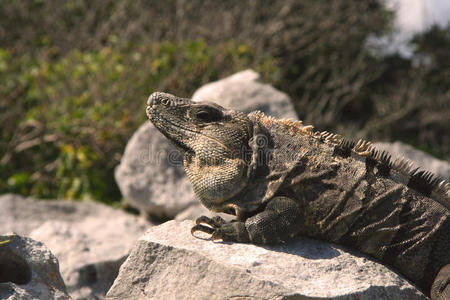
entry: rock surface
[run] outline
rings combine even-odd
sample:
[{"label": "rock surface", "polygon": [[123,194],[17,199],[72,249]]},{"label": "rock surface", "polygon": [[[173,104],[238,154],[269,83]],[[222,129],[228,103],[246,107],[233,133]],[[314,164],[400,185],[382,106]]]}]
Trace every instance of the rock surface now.
[{"label": "rock surface", "polygon": [[194,223],[190,221],[179,222],[170,221],[149,230],[140,238],[130,255],[120,269],[120,273],[107,295],[108,299],[265,299],[408,299],[428,299],[404,279],[387,268],[360,255],[354,255],[340,247],[305,238],[298,238],[285,244],[276,246],[260,246],[247,244],[212,242],[207,238],[196,238],[190,235],[190,228]]},{"label": "rock surface", "polygon": [[119,267],[129,253],[136,240],[151,225],[140,218],[98,203],[84,202],[52,201],[41,201],[29,199],[16,195],[7,194],[0,196],[0,233],[13,231],[43,242],[49,247],[59,260],[61,272],[70,295],[75,299],[93,299],[104,297],[118,273]]},{"label": "rock surface", "polygon": [[414,163],[416,167],[419,167],[423,170],[427,170],[432,172],[443,179],[450,180],[450,163],[446,161],[438,159],[428,154],[400,141],[397,141],[393,143],[384,143],[380,142],[374,143],[375,147],[382,150],[387,150],[394,158],[403,156],[408,159]]},{"label": "rock surface", "polygon": [[248,69],[235,74],[215,82],[209,83],[198,89],[192,96],[192,100],[197,101],[210,101],[215,102],[225,107],[240,110],[248,113],[255,110],[259,110],[269,115],[279,118],[287,118],[298,119],[297,115],[290,99],[288,95],[276,89],[269,84],[262,83],[259,74],[252,70]]},{"label": "rock surface", "polygon": [[0,299],[69,299],[64,282],[59,271],[58,261],[55,256],[51,253],[43,243],[11,233],[0,235]]},{"label": "rock surface", "polygon": [[[198,205],[191,186],[184,172],[181,154],[150,122],[146,122],[136,131],[128,143],[120,164],[115,171],[115,177],[122,194],[129,202],[133,206],[139,209],[141,213],[147,216],[159,218],[173,218],[188,208],[192,209],[192,205]],[[194,93],[193,99],[197,101],[202,100],[213,101],[226,107],[242,110],[247,112],[259,110],[280,118],[297,118],[294,109],[288,96],[269,85],[261,83],[259,74],[251,70],[246,70],[212,83],[207,84]]]},{"label": "rock surface", "polygon": [[183,166],[183,155],[149,122],[145,122],[133,135],[127,144],[120,164],[115,171],[115,175],[116,181],[124,197],[128,200],[129,204],[139,209],[142,214],[153,217],[160,218],[167,217],[172,218],[178,213],[186,208],[195,201],[195,196],[189,181],[186,176]]}]

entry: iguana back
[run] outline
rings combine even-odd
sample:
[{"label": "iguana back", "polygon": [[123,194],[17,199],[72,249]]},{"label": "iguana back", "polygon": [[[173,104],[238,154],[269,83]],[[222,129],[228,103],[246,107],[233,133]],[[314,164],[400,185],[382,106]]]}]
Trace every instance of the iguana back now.
[{"label": "iguana back", "polygon": [[[434,279],[441,268],[450,263],[450,220],[446,192],[438,189],[438,181],[427,174],[415,172],[402,160],[393,163],[387,153],[377,152],[368,142],[351,143],[336,135],[329,135],[326,142],[327,133],[315,133],[310,129],[305,131],[299,123],[286,121],[274,120],[256,112],[256,119],[266,127],[274,144],[274,159],[270,161],[279,172],[288,174],[281,182],[277,182],[275,196],[284,196],[295,200],[303,216],[299,228],[298,234],[329,241],[356,249],[396,268],[423,289],[429,291]],[[300,153],[294,159],[291,153]],[[296,162],[295,168],[290,164]]]}]

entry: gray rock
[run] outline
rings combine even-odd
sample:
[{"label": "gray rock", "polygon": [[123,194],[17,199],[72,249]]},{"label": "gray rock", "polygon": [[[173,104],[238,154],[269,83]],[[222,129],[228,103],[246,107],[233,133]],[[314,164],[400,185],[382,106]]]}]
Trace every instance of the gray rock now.
[{"label": "gray rock", "polygon": [[0,235],[0,299],[69,299],[65,285],[59,271],[58,261],[43,243],[26,237],[22,237],[13,233]]},{"label": "gray rock", "polygon": [[21,196],[8,194],[0,196],[0,233],[12,231],[25,235],[45,243],[59,259],[62,274],[68,290],[74,299],[85,298],[92,299],[104,297],[118,273],[120,265],[124,261],[136,240],[151,224],[140,218],[98,203],[88,202],[48,201],[42,201],[27,199]]},{"label": "gray rock", "polygon": [[393,143],[384,143],[380,142],[374,143],[374,146],[379,149],[388,151],[394,158],[403,156],[408,159],[414,163],[416,167],[419,167],[423,170],[427,170],[432,172],[443,179],[450,180],[450,163],[446,161],[438,159],[426,153],[400,141],[397,141]]},{"label": "gray rock", "polygon": [[[173,218],[178,214],[196,203],[194,192],[185,174],[182,163],[182,154],[160,133],[156,129],[150,122],[145,122],[134,134],[127,145],[120,164],[115,171],[115,178],[124,198],[128,200],[129,204],[139,209],[142,215],[159,218]],[[242,110],[248,112],[256,110],[260,110],[277,117],[297,118],[294,109],[288,96],[269,85],[261,83],[259,74],[251,70],[246,70],[212,83],[205,85],[195,92],[193,97],[195,101],[204,100],[216,102],[226,107]]]},{"label": "gray rock", "polygon": [[135,247],[121,268],[118,276],[107,295],[107,299],[298,299],[428,299],[403,278],[384,266],[360,255],[355,255],[340,247],[305,238],[297,238],[285,244],[274,246],[261,246],[248,244],[213,242],[199,233],[200,238],[191,237],[190,228],[194,223],[190,221],[178,222],[170,221],[149,230],[138,241]]},{"label": "gray rock", "polygon": [[142,214],[151,217],[162,218],[167,217],[172,218],[190,205],[195,201],[195,196],[189,181],[186,176],[183,166],[183,155],[148,121],[139,128],[132,136],[127,145],[120,164],[115,171],[115,175],[116,181],[123,195],[131,205],[139,209]]},{"label": "gray rock", "polygon": [[296,114],[290,98],[287,94],[279,91],[270,85],[261,83],[259,74],[252,70],[248,70],[242,71],[218,81],[207,84],[198,89],[191,98],[195,101],[210,101],[215,102],[225,107],[240,110],[248,113],[255,110],[259,110],[269,115],[279,118],[289,118],[296,119],[298,118]]}]

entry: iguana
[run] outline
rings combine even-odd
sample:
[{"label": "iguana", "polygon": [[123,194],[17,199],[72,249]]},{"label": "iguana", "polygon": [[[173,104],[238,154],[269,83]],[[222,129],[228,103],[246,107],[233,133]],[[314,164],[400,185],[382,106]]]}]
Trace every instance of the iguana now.
[{"label": "iguana", "polygon": [[367,141],[352,142],[336,134],[314,131],[312,126],[303,126],[301,121],[279,120],[257,111],[248,114],[225,108],[211,102],[196,102],[157,91],[148,98],[146,111],[149,118],[159,131],[184,152],[184,167],[196,195],[204,206],[210,210],[235,215],[237,219],[229,223],[217,216],[212,218],[200,216],[191,232],[201,231],[210,234],[212,239],[247,243],[268,244],[284,242],[295,236],[300,235],[331,242],[349,247],[371,256],[396,269],[434,299],[450,299],[450,184],[425,171],[412,170],[412,164],[403,159],[392,160],[387,152],[377,150]]}]

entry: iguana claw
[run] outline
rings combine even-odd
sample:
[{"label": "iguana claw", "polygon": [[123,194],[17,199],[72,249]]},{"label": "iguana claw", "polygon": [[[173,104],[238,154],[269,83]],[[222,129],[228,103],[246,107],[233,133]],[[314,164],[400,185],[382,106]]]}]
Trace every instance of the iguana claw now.
[{"label": "iguana claw", "polygon": [[[206,216],[202,216],[196,219],[196,225],[191,228],[191,232],[192,236],[196,231],[201,231],[206,233],[211,234],[211,240],[221,239],[221,235],[219,232],[220,227],[227,222],[222,218],[218,216],[216,216],[212,218],[210,218]],[[210,226],[201,225],[206,224]]]},{"label": "iguana claw", "polygon": [[212,234],[211,236],[211,240],[214,241],[221,239],[222,239],[222,237],[219,230],[215,230]]},{"label": "iguana claw", "polygon": [[215,229],[214,229],[210,227],[198,224],[191,228],[191,232],[192,236],[196,231],[201,231],[209,234],[213,234]]}]

